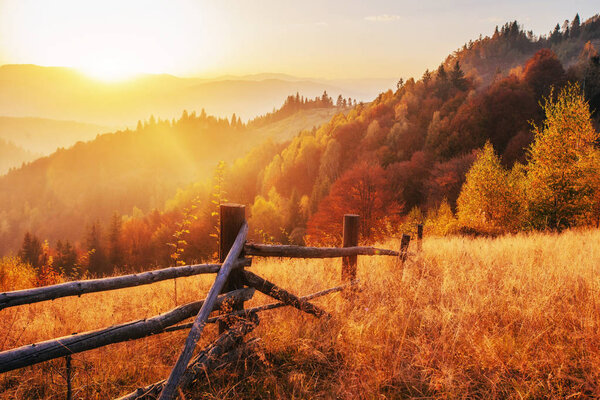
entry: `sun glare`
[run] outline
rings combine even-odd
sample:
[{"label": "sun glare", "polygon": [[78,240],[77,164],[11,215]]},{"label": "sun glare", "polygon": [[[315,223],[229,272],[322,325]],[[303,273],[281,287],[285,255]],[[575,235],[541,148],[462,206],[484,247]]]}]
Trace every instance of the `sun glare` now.
[{"label": "sun glare", "polygon": [[119,82],[129,80],[141,74],[142,72],[130,67],[116,63],[107,62],[79,68],[82,73],[94,79],[106,82]]}]

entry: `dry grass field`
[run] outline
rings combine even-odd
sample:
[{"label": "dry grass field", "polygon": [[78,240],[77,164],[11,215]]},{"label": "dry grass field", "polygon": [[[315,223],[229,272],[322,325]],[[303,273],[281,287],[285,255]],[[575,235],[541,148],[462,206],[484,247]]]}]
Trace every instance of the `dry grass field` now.
[{"label": "dry grass field", "polygon": [[[547,234],[522,234],[497,238],[426,238],[421,255],[412,255],[402,271],[391,257],[359,257],[358,274],[361,290],[353,301],[346,300],[338,293],[314,301],[335,315],[329,323],[288,308],[260,313],[261,324],[250,336],[260,338],[258,351],[243,362],[204,377],[185,395],[187,399],[235,399],[239,398],[296,399],[498,398],[523,399],[546,398],[590,398],[600,396],[600,230]],[[0,349],[4,349],[169,311],[175,304],[172,281],[146,286],[0,310]],[[187,332],[179,331],[73,355],[75,398],[92,399],[112,398],[166,377],[180,350]],[[341,260],[301,260],[255,259],[251,270],[298,294],[307,294],[339,284]],[[0,375],[0,397],[4,399],[65,399],[64,360],[57,360]],[[178,279],[178,304],[204,297],[212,281],[212,276]],[[214,340],[216,326],[208,326],[199,346]],[[271,302],[258,293],[249,305]],[[398,243],[393,240],[381,246],[397,249]]]}]

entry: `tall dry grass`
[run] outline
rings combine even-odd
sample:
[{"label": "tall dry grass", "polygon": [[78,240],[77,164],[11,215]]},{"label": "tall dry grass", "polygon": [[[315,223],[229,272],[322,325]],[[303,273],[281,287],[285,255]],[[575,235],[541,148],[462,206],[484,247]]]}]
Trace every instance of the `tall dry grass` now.
[{"label": "tall dry grass", "polygon": [[[261,338],[259,350],[239,365],[203,377],[186,395],[186,399],[249,398],[297,399],[304,398],[380,399],[385,398],[575,398],[600,397],[600,344],[598,296],[599,292],[600,231],[569,231],[562,234],[522,234],[497,238],[426,238],[421,254],[412,256],[403,270],[389,257],[359,257],[360,290],[352,302],[337,294],[314,301],[335,315],[328,323],[288,308],[261,313],[261,325],[250,335]],[[174,307],[172,281],[149,286],[83,296],[0,311],[0,345],[2,349],[155,314]],[[165,377],[180,351],[186,332],[175,332],[74,355],[75,385],[79,398],[111,398]],[[252,270],[301,295],[339,284],[340,260],[255,260]],[[64,398],[63,359],[0,375],[1,398]],[[205,296],[211,277],[178,279],[179,304]],[[215,339],[216,327],[208,328],[200,345]],[[270,302],[265,296],[256,295],[250,305]],[[382,246],[394,248],[399,244],[392,240]]]}]

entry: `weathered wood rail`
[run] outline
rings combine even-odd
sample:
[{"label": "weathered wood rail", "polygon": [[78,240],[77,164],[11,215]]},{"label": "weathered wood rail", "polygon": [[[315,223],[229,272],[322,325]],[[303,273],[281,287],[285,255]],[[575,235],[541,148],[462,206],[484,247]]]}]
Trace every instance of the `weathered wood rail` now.
[{"label": "weathered wood rail", "polygon": [[[199,301],[180,306],[170,311],[151,318],[132,321],[102,329],[72,335],[28,345],[0,353],[0,372],[5,372],[41,362],[101,347],[112,344],[145,337],[162,332],[167,327],[178,323],[196,315],[203,305],[207,304],[206,300]],[[241,289],[224,295],[212,302],[211,310],[220,310],[222,306],[227,300],[238,299],[251,299],[254,289]]]},{"label": "weathered wood rail", "polygon": [[[89,293],[100,292],[151,284],[161,281],[204,274],[218,273],[222,264],[197,264],[177,267],[173,267],[140,273],[106,278],[88,280],[74,281],[48,286],[0,293],[0,310],[19,305],[30,304],[72,296],[79,296]],[[234,268],[242,267],[251,265],[251,259],[241,259],[235,261]]]},{"label": "weathered wood rail", "polygon": [[[319,318],[331,318],[331,313],[309,301],[315,298],[342,291],[357,284],[357,256],[395,256],[402,265],[407,259],[410,236],[403,235],[399,251],[358,245],[359,215],[345,215],[343,229],[343,248],[253,244],[245,242],[248,231],[244,206],[227,204],[221,206],[219,254],[220,264],[198,264],[107,278],[70,282],[44,287],[0,293],[0,309],[90,293],[120,289],[150,284],[160,281],[216,272],[215,280],[204,300],[188,303],[156,316],[32,344],[0,352],[0,373],[10,371],[61,357],[67,357],[67,399],[71,398],[71,355],[112,344],[175,331],[190,330],[184,347],[168,378],[132,392],[120,399],[173,399],[178,390],[186,387],[200,371],[210,370],[226,361],[233,361],[244,353],[243,338],[258,324],[257,312],[290,306]],[[342,285],[300,297],[246,269],[252,262],[250,256],[262,257],[311,258],[342,258]],[[193,352],[204,328],[207,323],[219,323],[219,337],[209,346],[192,359]],[[252,298],[256,289],[278,302],[245,309],[244,302]],[[417,249],[421,248],[423,227],[419,225]],[[210,317],[211,312],[226,309],[230,312]],[[181,323],[193,317],[193,323]]]},{"label": "weathered wood rail", "polygon": [[299,258],[334,258],[363,255],[367,255],[372,256],[376,255],[399,256],[399,252],[393,250],[374,248],[376,247],[357,246],[342,248],[333,248],[307,247],[287,245],[269,245],[248,243],[245,247],[245,254],[249,256],[272,257]]}]

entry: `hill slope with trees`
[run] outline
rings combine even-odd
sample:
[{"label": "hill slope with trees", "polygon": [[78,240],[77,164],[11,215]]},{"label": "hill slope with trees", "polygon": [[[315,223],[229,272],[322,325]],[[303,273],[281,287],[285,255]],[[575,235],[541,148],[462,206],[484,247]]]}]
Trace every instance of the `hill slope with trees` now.
[{"label": "hill slope with trees", "polygon": [[[303,99],[304,105],[298,108],[298,119],[290,112],[264,123],[245,124],[234,114],[228,119],[209,116],[203,110],[200,114],[184,112],[178,120],[167,121],[151,118],[144,122],[139,122],[136,129],[100,135],[90,142],[80,142],[67,149],[60,149],[49,156],[38,159],[0,178],[0,252],[15,251],[24,233],[30,231],[53,242],[60,238],[76,241],[83,237],[86,227],[98,220],[107,220],[115,212],[122,214],[147,213],[154,209],[163,209],[166,201],[175,195],[177,189],[210,177],[219,160],[233,161],[264,141],[286,141],[300,130],[311,128],[329,119],[334,112],[344,110],[334,106],[327,93],[318,98],[319,107],[313,107],[314,100]],[[327,105],[321,105],[322,99],[328,99]]]},{"label": "hill slope with trees", "polygon": [[[598,16],[581,23],[575,20],[545,37],[536,37],[522,30],[516,22],[507,24],[489,37],[477,39],[448,57],[434,72],[426,71],[421,78],[398,81],[397,90],[382,93],[370,104],[357,104],[338,113],[320,127],[303,131],[285,144],[267,141],[232,163],[219,163],[209,182],[198,175],[198,171],[212,168],[217,158],[231,161],[241,153],[219,143],[243,143],[251,123],[244,128],[237,118],[225,121],[207,116],[184,116],[176,122],[150,121],[136,131],[103,136],[68,153],[69,157],[93,158],[85,149],[94,147],[95,161],[86,165],[89,170],[72,172],[65,162],[61,179],[43,159],[0,180],[3,190],[28,181],[28,189],[0,206],[11,232],[33,231],[42,238],[75,238],[81,251],[89,252],[102,245],[108,253],[117,248],[124,267],[133,269],[212,259],[215,248],[216,206],[223,201],[246,203],[253,238],[261,241],[291,243],[339,243],[343,213],[360,213],[362,241],[371,241],[395,234],[408,221],[436,220],[439,232],[450,232],[456,224],[455,211],[467,174],[482,152],[501,172],[527,162],[536,131],[532,126],[542,126],[547,113],[539,104],[568,85],[578,84],[590,106],[590,126],[598,130],[600,99],[600,62],[595,44],[600,37],[600,20]],[[88,221],[86,244],[80,223],[77,237],[67,229],[49,234],[48,227],[65,226],[66,215],[53,210],[67,210],[81,214],[78,221]],[[47,188],[47,181],[35,181],[25,173],[37,169],[44,172],[33,175],[63,183],[67,175],[73,186]],[[108,201],[114,191],[123,192],[114,198],[123,199],[111,224],[107,216],[115,210],[115,201]],[[41,187],[44,192],[42,209],[22,201],[37,198]],[[115,148],[116,138],[131,138],[131,147],[126,150]],[[278,111],[253,122],[281,120],[285,112]],[[103,267],[89,268],[95,272],[105,272],[118,265],[105,262]],[[187,186],[172,197],[156,195]],[[219,128],[218,141],[207,132]],[[285,109],[301,103],[288,99]],[[101,239],[102,227],[110,233]],[[157,169],[140,168],[155,163]],[[13,240],[7,249],[19,245]],[[106,162],[116,156],[115,164]],[[505,171],[497,176],[505,180]],[[87,200],[76,204],[83,195]]]}]

